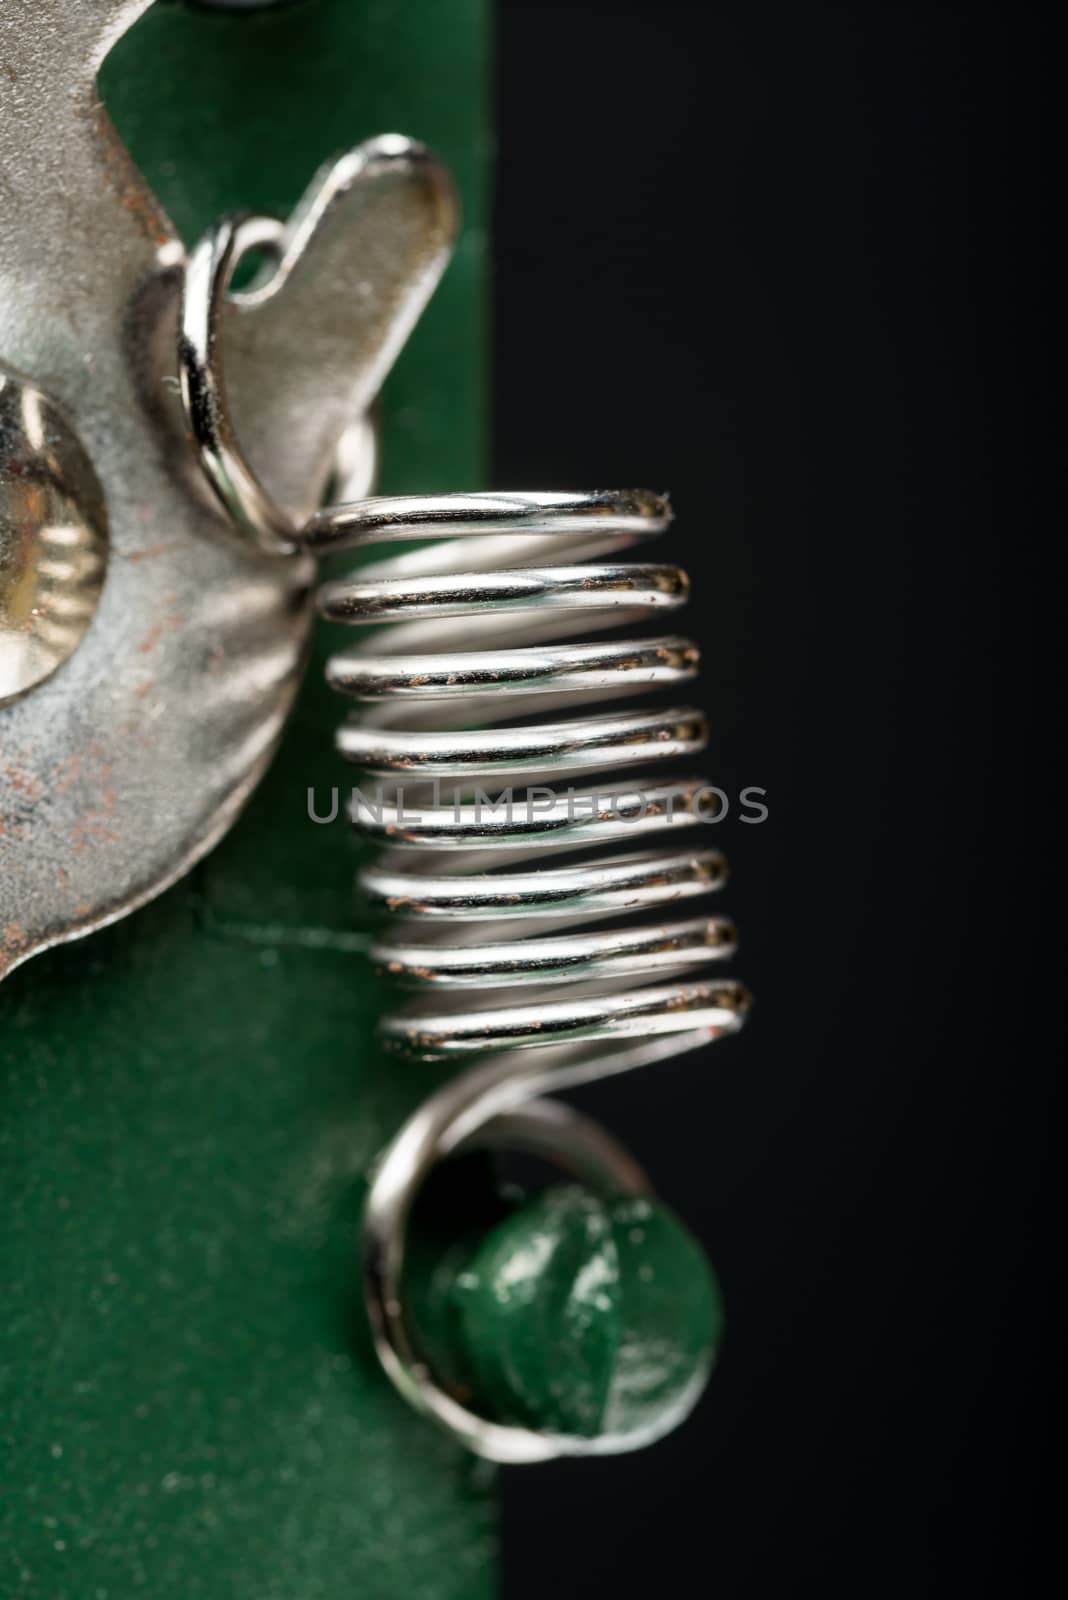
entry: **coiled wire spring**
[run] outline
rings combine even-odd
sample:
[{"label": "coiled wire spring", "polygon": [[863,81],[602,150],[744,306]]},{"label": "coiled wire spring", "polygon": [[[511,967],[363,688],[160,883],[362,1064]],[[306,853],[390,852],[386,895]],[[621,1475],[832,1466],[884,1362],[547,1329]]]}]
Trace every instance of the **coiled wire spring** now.
[{"label": "coiled wire spring", "polygon": [[[365,708],[338,731],[339,750],[385,790],[355,802],[354,823],[386,847],[359,879],[364,896],[390,913],[394,928],[375,944],[374,959],[416,995],[381,1024],[388,1047],[414,1058],[462,1058],[472,1063],[426,1099],[398,1133],[373,1171],[362,1225],[365,1292],[378,1356],[401,1392],[480,1455],[513,1462],[636,1448],[669,1429],[691,1406],[705,1380],[700,1372],[675,1414],[621,1436],[559,1437],[483,1418],[438,1384],[405,1312],[403,1276],[408,1218],[422,1183],[435,1163],[474,1142],[518,1145],[610,1192],[649,1193],[642,1170],[600,1127],[543,1093],[658,1061],[738,1029],[750,1004],[742,985],[706,972],[735,951],[734,929],[722,915],[677,916],[676,908],[723,886],[724,858],[695,833],[715,794],[700,778],[664,776],[664,763],[699,754],[707,740],[706,718],[688,705],[636,710],[627,703],[651,691],[680,689],[697,673],[698,649],[675,632],[635,638],[633,625],[674,612],[687,600],[688,580],[676,565],[604,559],[660,533],[671,520],[667,499],[644,491],[451,495],[362,499],[323,510],[301,528],[274,502],[240,448],[218,362],[218,311],[238,260],[249,248],[277,245],[280,224],[256,217],[220,220],[192,253],[184,275],[177,374],[186,427],[205,479],[234,524],[262,550],[282,557],[414,542],[419,548],[368,564],[320,589],[320,610],[333,621],[385,630],[331,658],[330,684]],[[610,635],[597,643],[559,643],[581,629]],[[573,712],[604,701],[616,709]]]},{"label": "coiled wire spring", "polygon": [[[435,542],[323,586],[318,603],[325,617],[359,627],[389,625],[386,632],[333,656],[327,670],[331,686],[367,707],[337,734],[340,751],[380,784],[377,802],[358,789],[353,821],[388,848],[360,877],[364,895],[393,914],[399,927],[375,945],[375,961],[421,997],[383,1022],[390,1047],[423,1058],[560,1044],[578,1047],[658,1035],[714,1037],[738,1027],[747,1003],[740,985],[702,974],[735,952],[735,931],[725,916],[704,914],[629,927],[613,919],[672,908],[723,885],[723,856],[693,834],[715,799],[702,778],[658,775],[662,763],[701,752],[709,734],[703,714],[688,705],[563,715],[572,708],[686,685],[697,671],[697,647],[674,632],[580,644],[554,642],[575,629],[616,629],[675,612],[687,599],[688,579],[677,565],[596,560],[662,532],[671,518],[666,498],[640,492],[374,498],[322,512],[305,529],[304,542],[317,553],[415,540]],[[650,848],[650,840],[671,831],[669,847]]]}]

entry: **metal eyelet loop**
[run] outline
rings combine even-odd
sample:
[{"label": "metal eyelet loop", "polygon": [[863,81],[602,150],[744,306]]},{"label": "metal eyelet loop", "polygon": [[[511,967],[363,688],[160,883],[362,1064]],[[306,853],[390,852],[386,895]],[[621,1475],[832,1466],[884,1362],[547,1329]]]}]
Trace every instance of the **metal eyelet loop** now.
[{"label": "metal eyelet loop", "polygon": [[564,1457],[617,1454],[641,1448],[669,1432],[684,1419],[702,1392],[709,1373],[699,1368],[671,1411],[637,1429],[588,1437],[562,1435],[493,1421],[471,1410],[439,1383],[423,1354],[407,1312],[403,1284],[409,1218],[422,1185],[439,1162],[470,1148],[519,1149],[561,1168],[586,1187],[608,1196],[652,1196],[650,1181],[632,1157],[597,1124],[560,1102],[539,1097],[546,1088],[564,1088],[654,1063],[705,1043],[708,1034],[696,1031],[682,1038],[652,1039],[615,1050],[610,1056],[563,1047],[539,1055],[509,1053],[468,1071],[430,1096],[406,1122],[376,1165],[364,1211],[363,1242],[364,1290],[377,1354],[389,1378],[406,1400],[478,1455],[501,1464],[533,1463]]},{"label": "metal eyelet loop", "polygon": [[242,450],[235,431],[226,392],[219,334],[220,309],[237,267],[251,249],[278,252],[285,228],[279,220],[263,216],[224,217],[202,237],[188,258],[184,278],[177,353],[180,396],[184,415],[206,478],[226,514],[265,554],[292,555],[299,549],[297,526],[267,491]]}]

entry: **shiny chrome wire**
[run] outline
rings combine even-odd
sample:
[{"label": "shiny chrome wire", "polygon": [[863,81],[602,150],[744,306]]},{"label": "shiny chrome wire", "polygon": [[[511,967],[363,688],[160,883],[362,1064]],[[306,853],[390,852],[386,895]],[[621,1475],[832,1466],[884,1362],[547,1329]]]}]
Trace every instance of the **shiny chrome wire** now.
[{"label": "shiny chrome wire", "polygon": [[[418,1191],[435,1164],[475,1142],[525,1147],[607,1193],[649,1192],[642,1170],[599,1127],[543,1094],[658,1062],[738,1029],[750,1005],[742,985],[700,974],[734,953],[737,936],[728,918],[712,914],[661,919],[677,906],[723,887],[724,857],[691,833],[704,817],[704,781],[660,777],[664,763],[699,754],[708,742],[708,721],[690,705],[564,715],[574,707],[686,684],[697,670],[697,647],[678,635],[563,645],[551,642],[581,626],[604,630],[675,612],[689,594],[687,576],[676,566],[596,560],[661,532],[671,517],[663,496],[628,492],[420,497],[369,501],[322,512],[310,525],[305,540],[317,553],[414,540],[438,541],[324,585],[318,603],[327,619],[385,631],[332,657],[327,679],[362,710],[338,730],[338,749],[364,772],[399,786],[395,800],[355,801],[353,822],[386,850],[360,874],[361,891],[397,925],[373,944],[373,960],[418,996],[381,1023],[386,1047],[418,1059],[459,1058],[467,1068],[428,1098],[397,1133],[372,1175],[362,1231],[365,1291],[378,1357],[401,1393],[477,1453],[503,1463],[638,1449],[676,1425],[695,1403],[708,1376],[702,1369],[672,1414],[643,1429],[589,1439],[557,1436],[483,1417],[439,1384],[408,1319],[403,1288],[407,1227]],[[540,799],[503,816],[471,795],[475,783]],[[620,769],[635,804],[628,806],[593,778]],[[661,838],[681,826],[686,845]],[[613,919],[656,915],[631,927]]]},{"label": "shiny chrome wire", "polygon": [[[613,630],[673,614],[688,598],[687,576],[673,564],[597,560],[660,534],[672,516],[666,498],[645,491],[424,496],[369,500],[324,511],[310,521],[302,540],[317,553],[420,540],[420,549],[362,566],[350,578],[323,586],[319,609],[331,620],[384,631],[335,655],[326,668],[331,685],[366,709],[339,729],[338,749],[366,773],[397,785],[397,798],[357,796],[353,821],[388,848],[360,879],[366,895],[395,914],[398,926],[373,947],[377,964],[418,995],[413,1004],[386,1017],[382,1028],[388,1047],[423,1059],[550,1044],[734,1031],[749,1003],[739,985],[698,975],[735,951],[732,924],[718,915],[575,933],[573,922],[640,913],[717,889],[725,880],[722,856],[706,847],[652,851],[649,838],[701,824],[710,792],[702,779],[659,776],[663,763],[698,754],[708,741],[707,720],[692,706],[570,714],[571,708],[688,684],[697,670],[698,648],[677,633],[573,643],[555,642],[575,629]],[[560,868],[559,855],[608,847],[612,854]],[[623,769],[619,785],[601,776]]]},{"label": "shiny chrome wire", "polygon": [[[337,732],[338,749],[370,778],[393,786],[393,797],[357,795],[353,823],[385,848],[359,874],[362,893],[394,926],[373,943],[374,962],[414,996],[381,1022],[385,1047],[413,1060],[459,1059],[466,1068],[428,1097],[398,1132],[372,1172],[363,1225],[364,1283],[376,1349],[385,1370],[404,1396],[475,1451],[494,1460],[518,1462],[637,1448],[679,1421],[699,1395],[707,1373],[698,1372],[674,1414],[637,1433],[591,1439],[563,1438],[483,1418],[438,1384],[407,1315],[403,1285],[407,1225],[416,1196],[434,1164],[475,1142],[520,1145],[607,1192],[648,1193],[645,1174],[600,1128],[544,1094],[658,1062],[739,1029],[750,1005],[743,986],[707,972],[735,952],[735,929],[722,914],[692,914],[691,902],[724,886],[726,862],[697,827],[708,817],[709,789],[700,777],[671,778],[664,764],[699,755],[709,739],[706,718],[684,701],[653,710],[625,703],[652,691],[685,692],[699,665],[694,642],[671,631],[636,637],[629,630],[651,620],[666,625],[688,598],[688,579],[677,565],[614,558],[664,531],[672,517],[666,497],[643,491],[376,497],[328,507],[297,530],[245,459],[229,414],[215,334],[218,306],[243,252],[276,243],[278,224],[253,218],[219,223],[189,258],[179,344],[179,371],[191,442],[218,501],[263,550],[325,554],[397,543],[417,546],[322,585],[318,607],[327,619],[374,633],[329,660],[328,682],[362,709]],[[580,628],[612,638],[574,642]]]}]

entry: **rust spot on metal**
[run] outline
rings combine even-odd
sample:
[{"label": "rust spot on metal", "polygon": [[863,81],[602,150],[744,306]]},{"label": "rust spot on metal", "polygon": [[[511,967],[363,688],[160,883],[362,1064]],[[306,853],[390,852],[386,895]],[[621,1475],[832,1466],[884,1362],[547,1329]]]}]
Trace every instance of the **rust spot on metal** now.
[{"label": "rust spot on metal", "polygon": [[57,794],[63,794],[81,780],[83,771],[83,757],[77,753],[73,753],[63,760],[53,787]]},{"label": "rust spot on metal", "polygon": [[144,234],[158,247],[168,244],[174,236],[168,220],[121,141],[103,105],[98,103],[92,111],[92,125],[107,176],[112,188],[124,209],[134,218]]},{"label": "rust spot on metal", "polygon": [[164,626],[162,622],[157,622],[149,629],[139,642],[137,646],[138,652],[142,654],[149,654],[155,649],[164,633]]},{"label": "rust spot on metal", "polygon": [[32,800],[38,800],[41,796],[41,785],[35,775],[18,766],[8,766],[3,770],[3,775],[12,789]]},{"label": "rust spot on metal", "polygon": [[15,921],[11,921],[6,924],[0,937],[0,955],[5,959],[0,964],[5,965],[29,948],[29,939],[25,929],[21,923]]},{"label": "rust spot on metal", "polygon": [[135,550],[126,554],[125,559],[135,564],[152,559],[166,553],[169,547],[166,543],[161,542],[141,550]]}]

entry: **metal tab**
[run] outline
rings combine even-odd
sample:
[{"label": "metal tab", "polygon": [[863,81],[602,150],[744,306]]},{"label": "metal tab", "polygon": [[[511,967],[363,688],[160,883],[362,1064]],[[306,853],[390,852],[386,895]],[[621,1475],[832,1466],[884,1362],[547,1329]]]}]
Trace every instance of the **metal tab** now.
[{"label": "metal tab", "polygon": [[[52,675],[0,710],[0,976],[33,953],[116,920],[181,876],[227,830],[268,763],[297,687],[309,621],[310,562],[267,556],[236,539],[194,475],[179,431],[173,349],[185,253],[165,215],[118,140],[95,91],[97,71],[111,46],[150,0],[11,0],[0,12],[0,115],[8,132],[0,194],[0,362],[54,401],[84,449],[104,494],[111,555],[96,611],[77,648]],[[219,319],[230,391],[248,452],[275,495],[298,517],[314,507],[343,429],[364,411],[445,265],[455,230],[455,204],[445,172],[423,148],[393,137],[360,147],[320,174],[286,230],[281,266],[261,291],[227,300]]]}]

